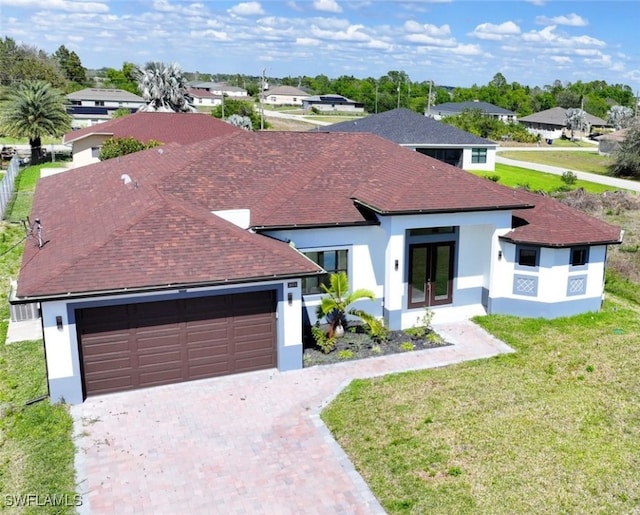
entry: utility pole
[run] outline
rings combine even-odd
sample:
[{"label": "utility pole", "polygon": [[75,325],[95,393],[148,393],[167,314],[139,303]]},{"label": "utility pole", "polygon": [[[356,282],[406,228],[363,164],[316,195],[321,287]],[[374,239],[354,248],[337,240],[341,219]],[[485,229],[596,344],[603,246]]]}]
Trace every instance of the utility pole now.
[{"label": "utility pole", "polygon": [[375,112],[377,115],[378,111],[378,82],[376,79],[375,84]]},{"label": "utility pole", "polygon": [[430,117],[431,115],[430,111],[431,107],[431,103],[432,87],[433,82],[431,79],[429,82],[428,105],[427,103],[427,116]]},{"label": "utility pole", "polygon": [[397,108],[401,107],[400,106],[400,83],[398,83],[397,90]]},{"label": "utility pole", "polygon": [[261,131],[264,130],[264,92],[265,78],[266,68],[263,68],[260,89],[260,95],[261,117]]}]

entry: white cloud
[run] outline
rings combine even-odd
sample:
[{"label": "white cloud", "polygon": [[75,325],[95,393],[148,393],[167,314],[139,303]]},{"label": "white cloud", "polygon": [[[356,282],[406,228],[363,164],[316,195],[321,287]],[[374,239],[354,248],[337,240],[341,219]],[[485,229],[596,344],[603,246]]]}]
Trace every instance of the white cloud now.
[{"label": "white cloud", "polygon": [[231,39],[227,33],[223,31],[209,30],[205,30],[203,31],[191,31],[190,35],[195,38],[202,39],[217,41],[231,41]]},{"label": "white cloud", "polygon": [[435,25],[429,24],[421,24],[414,21],[410,20],[404,23],[404,27],[407,32],[414,33],[423,33],[435,37],[445,37],[451,35],[451,30],[448,24],[443,25],[439,27]]},{"label": "white cloud", "polygon": [[568,64],[572,62],[571,58],[566,56],[561,56],[556,55],[548,57],[550,60],[558,64]]},{"label": "white cloud", "polygon": [[410,34],[405,37],[405,40],[412,43],[438,46],[449,47],[457,45],[455,39],[451,38],[443,39],[445,38],[436,38],[432,37],[427,34]]},{"label": "white cloud", "polygon": [[449,50],[453,53],[459,55],[465,55],[469,56],[476,55],[481,55],[482,52],[479,46],[474,44],[459,44],[459,45]]},{"label": "white cloud", "polygon": [[331,12],[338,13],[342,12],[342,9],[338,3],[334,0],[314,0],[313,7],[317,10]]},{"label": "white cloud", "polygon": [[470,33],[468,35],[479,39],[488,40],[493,40],[498,41],[503,39],[508,36],[512,36],[520,34],[521,31],[519,26],[515,23],[511,21],[507,21],[498,25],[490,23],[484,23],[479,25]]},{"label": "white cloud", "polygon": [[324,30],[314,25],[310,27],[310,33],[314,36],[321,39],[344,41],[368,41],[370,38],[360,30],[365,27],[362,25],[351,25],[345,30],[336,31],[330,30]]},{"label": "white cloud", "polygon": [[394,49],[392,44],[382,40],[375,40],[373,39],[368,42],[367,47],[368,48],[382,50],[390,50]]},{"label": "white cloud", "polygon": [[2,0],[2,4],[6,6],[16,7],[31,8],[54,10],[58,10],[70,12],[85,12],[94,13],[109,12],[109,6],[105,3],[64,0]]},{"label": "white cloud", "polygon": [[295,40],[296,45],[309,46],[319,46],[321,43],[321,41],[317,39],[313,38],[304,37],[300,37]]},{"label": "white cloud", "polygon": [[536,23],[544,25],[564,25],[577,27],[580,26],[587,26],[588,24],[587,20],[578,15],[574,13],[570,13],[572,14],[553,17],[540,16],[536,17]]},{"label": "white cloud", "polygon": [[550,45],[554,48],[561,48],[568,49],[575,53],[582,50],[588,50],[594,48],[602,48],[606,47],[606,43],[593,37],[584,35],[580,36],[571,37],[561,34],[555,33],[556,25],[550,25],[539,31],[531,31],[523,34],[522,39],[527,42]]},{"label": "white cloud", "polygon": [[259,2],[242,2],[230,8],[227,12],[233,15],[242,16],[247,16],[260,15],[265,14],[264,10]]},{"label": "white cloud", "polygon": [[[184,4],[173,4],[166,0],[153,0],[153,8],[157,11],[164,13],[174,13],[182,16],[186,15],[197,16],[201,16],[206,13],[205,9],[206,9],[205,5],[201,3],[194,3],[186,5]],[[148,12],[143,14],[149,14]]]}]

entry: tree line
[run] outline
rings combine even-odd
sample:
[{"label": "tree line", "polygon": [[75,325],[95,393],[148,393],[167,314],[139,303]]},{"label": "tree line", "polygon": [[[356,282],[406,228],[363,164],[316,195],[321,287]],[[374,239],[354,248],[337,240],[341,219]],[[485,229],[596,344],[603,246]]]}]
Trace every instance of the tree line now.
[{"label": "tree line", "polygon": [[[630,86],[623,84],[608,84],[605,80],[566,82],[556,80],[551,84],[533,87],[514,82],[509,83],[502,73],[496,73],[488,84],[465,87],[439,84],[432,80],[412,80],[405,71],[392,70],[379,77],[358,78],[346,74],[333,79],[323,74],[309,76],[265,77],[268,86],[287,85],[299,87],[312,94],[335,93],[364,104],[366,111],[370,113],[382,112],[399,107],[423,113],[427,107],[448,102],[460,102],[474,100],[484,101],[514,112],[520,117],[555,107],[583,109],[587,113],[605,119],[613,105],[636,109],[636,99]],[[106,67],[96,70],[89,70],[84,67],[79,56],[62,45],[51,55],[38,48],[17,43],[11,38],[0,39],[0,86],[9,86],[24,80],[34,79],[43,80],[66,93],[87,87],[101,86],[122,89],[140,95],[136,73],[137,64],[125,61],[119,69]],[[262,85],[262,76],[235,74],[206,74],[184,71],[184,80],[207,80],[226,83],[246,89],[249,95],[257,99]]]}]

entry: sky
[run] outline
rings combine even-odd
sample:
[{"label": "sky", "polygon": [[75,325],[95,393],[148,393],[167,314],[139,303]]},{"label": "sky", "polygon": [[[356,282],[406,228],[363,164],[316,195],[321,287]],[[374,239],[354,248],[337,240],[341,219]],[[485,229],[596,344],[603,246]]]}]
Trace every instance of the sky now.
[{"label": "sky", "polygon": [[120,69],[125,61],[141,65],[151,61],[174,62],[184,71],[206,74],[225,73],[273,77],[326,75],[331,78],[347,75],[359,78],[379,77],[391,70],[406,72],[411,81],[432,81],[441,85],[467,87],[486,84],[500,71],[508,82],[541,87],[560,79],[563,83],[598,80],[630,86],[635,93],[640,87],[639,0],[616,1],[526,0],[413,0],[261,0],[239,1],[213,0],[0,0],[0,35],[51,52],[63,45],[77,53],[86,68],[110,67]]}]

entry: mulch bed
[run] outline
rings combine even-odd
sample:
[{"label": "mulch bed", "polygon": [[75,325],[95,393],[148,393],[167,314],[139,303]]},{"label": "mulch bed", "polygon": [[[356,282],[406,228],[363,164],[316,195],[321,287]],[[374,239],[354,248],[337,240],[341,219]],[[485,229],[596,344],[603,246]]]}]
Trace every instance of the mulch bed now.
[{"label": "mulch bed", "polygon": [[430,349],[451,345],[443,340],[439,335],[432,331],[424,338],[418,338],[403,331],[390,331],[387,338],[383,341],[378,342],[373,340],[368,334],[362,331],[359,327],[355,326],[351,330],[347,330],[344,337],[338,339],[334,350],[325,354],[317,347],[311,338],[306,339],[303,355],[303,366],[308,367],[318,365],[332,364],[359,359]]}]

